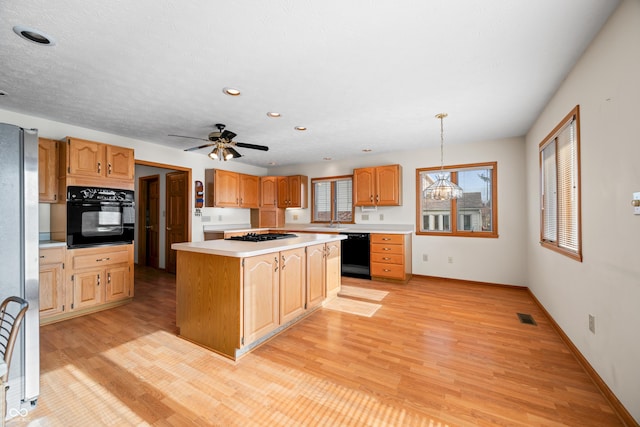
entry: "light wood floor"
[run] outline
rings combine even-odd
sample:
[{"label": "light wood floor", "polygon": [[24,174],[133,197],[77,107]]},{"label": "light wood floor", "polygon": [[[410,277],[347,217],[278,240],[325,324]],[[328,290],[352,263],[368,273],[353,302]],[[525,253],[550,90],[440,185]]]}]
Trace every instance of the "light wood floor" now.
[{"label": "light wood floor", "polygon": [[[321,309],[234,364],[175,335],[175,277],[152,269],[136,268],[136,301],[125,306],[41,328],[41,395],[37,406],[27,417],[10,420],[8,426],[103,426],[153,425],[162,426],[209,425],[232,426],[372,425],[385,426],[615,426],[620,424],[613,411],[526,292],[520,289],[424,279],[401,285],[344,278],[343,283],[390,292],[372,318]],[[521,324],[515,313],[532,314],[538,326]]]}]

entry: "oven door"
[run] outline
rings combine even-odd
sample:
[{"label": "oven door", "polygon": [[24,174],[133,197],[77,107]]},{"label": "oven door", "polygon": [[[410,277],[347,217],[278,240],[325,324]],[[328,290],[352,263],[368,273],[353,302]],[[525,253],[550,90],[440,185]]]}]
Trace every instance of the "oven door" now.
[{"label": "oven door", "polygon": [[67,248],[74,248],[107,245],[132,243],[134,238],[134,207],[132,202],[114,201],[88,201],[72,200],[67,202]]}]

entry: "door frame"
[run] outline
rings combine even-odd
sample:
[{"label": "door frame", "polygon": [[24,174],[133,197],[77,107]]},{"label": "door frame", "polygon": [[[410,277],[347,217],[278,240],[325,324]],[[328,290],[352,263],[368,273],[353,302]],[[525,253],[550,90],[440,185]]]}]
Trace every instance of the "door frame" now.
[{"label": "door frame", "polygon": [[[146,215],[145,215],[147,208],[149,182],[154,181],[158,181],[158,186],[160,182],[160,174],[151,175],[138,178],[138,188],[140,193],[138,197],[138,265],[148,265],[147,260],[147,254],[148,250],[147,245],[147,236],[146,225]],[[159,238],[157,251],[160,252]],[[158,212],[160,208],[158,198]],[[159,229],[157,233],[161,233]],[[157,268],[159,266],[151,266]]]},{"label": "door frame", "polygon": [[[184,207],[187,211],[187,233],[186,237],[188,242],[192,242],[192,217],[189,213],[191,210],[191,205],[193,201],[192,174],[192,170],[191,168],[162,163],[143,160],[135,159],[135,165],[156,167],[166,169],[170,169],[174,171],[184,171],[187,175],[187,206]],[[166,259],[168,255],[165,250],[165,269],[166,267]],[[166,230],[162,230],[165,236],[166,238]],[[140,260],[140,254],[138,254],[138,260]],[[138,251],[140,247],[138,243]]]}]

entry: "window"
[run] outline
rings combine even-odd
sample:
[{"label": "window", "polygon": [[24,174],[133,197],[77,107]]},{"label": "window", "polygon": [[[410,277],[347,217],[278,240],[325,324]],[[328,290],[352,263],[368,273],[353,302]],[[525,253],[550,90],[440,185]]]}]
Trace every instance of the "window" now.
[{"label": "window", "polygon": [[580,188],[579,106],[576,106],[556,127],[539,146],[540,158],[540,166],[541,222],[540,239],[542,246],[552,249],[578,260],[582,261],[581,244]]},{"label": "window", "polygon": [[463,196],[459,199],[446,201],[434,200],[424,198],[424,190],[436,180],[441,171],[440,167],[416,169],[417,189],[417,234],[428,235],[479,237],[498,237],[497,224],[497,162],[451,166],[444,166],[444,173],[464,190]]},{"label": "window", "polygon": [[352,186],[352,175],[344,176],[324,178],[315,178],[311,180],[312,194],[312,222],[330,222],[353,223]]}]

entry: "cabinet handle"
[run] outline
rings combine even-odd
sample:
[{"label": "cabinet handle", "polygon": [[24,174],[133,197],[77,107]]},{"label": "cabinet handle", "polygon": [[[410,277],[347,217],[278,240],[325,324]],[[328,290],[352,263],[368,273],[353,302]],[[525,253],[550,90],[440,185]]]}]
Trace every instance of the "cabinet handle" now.
[{"label": "cabinet handle", "polygon": [[278,266],[278,257],[276,257],[278,256],[274,257],[275,264],[276,266],[274,272],[277,272],[279,267]]},{"label": "cabinet handle", "polygon": [[97,277],[97,286],[101,285],[100,284],[100,274],[98,274]]},{"label": "cabinet handle", "polygon": [[390,248],[385,248],[387,247],[383,248],[383,251],[388,251],[392,249]]},{"label": "cabinet handle", "polygon": [[285,256],[283,254],[282,256],[282,270],[284,270],[286,266],[285,262],[286,262]]},{"label": "cabinet handle", "polygon": [[379,202],[379,195],[376,195],[376,202]]},{"label": "cabinet handle", "polygon": [[389,241],[392,239],[390,238],[385,238],[387,237],[381,239],[384,241]]},{"label": "cabinet handle", "polygon": [[112,173],[112,167],[111,163],[108,163],[108,174],[111,175]]},{"label": "cabinet handle", "polygon": [[46,257],[44,255],[40,255],[39,257],[40,259],[44,259]]},{"label": "cabinet handle", "polygon": [[97,172],[100,173],[101,171],[101,162],[98,162],[97,165]]},{"label": "cabinet handle", "polygon": [[389,272],[392,270],[388,269],[383,269],[384,272]]},{"label": "cabinet handle", "polygon": [[107,283],[110,284],[111,282],[111,275],[109,272],[107,278]]},{"label": "cabinet handle", "polygon": [[373,202],[373,195],[370,196],[370,201]]},{"label": "cabinet handle", "polygon": [[381,258],[384,260],[389,260],[392,258],[386,257]]},{"label": "cabinet handle", "polygon": [[96,262],[99,262],[111,260],[110,259],[109,257],[105,257],[105,258],[96,259]]}]

